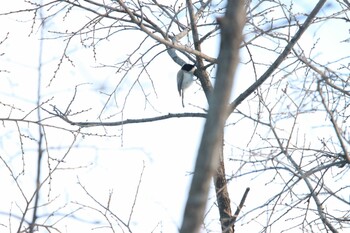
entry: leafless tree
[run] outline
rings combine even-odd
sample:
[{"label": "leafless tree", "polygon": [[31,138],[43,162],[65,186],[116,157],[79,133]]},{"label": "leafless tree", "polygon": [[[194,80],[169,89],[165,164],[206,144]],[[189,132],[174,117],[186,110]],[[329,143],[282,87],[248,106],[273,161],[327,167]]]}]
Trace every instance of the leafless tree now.
[{"label": "leafless tree", "polygon": [[[77,182],[80,188],[93,204],[72,203],[75,207],[68,211],[63,207],[53,207],[56,200],[49,195],[55,187],[56,173],[77,169],[81,166],[65,165],[68,155],[82,152],[81,141],[97,137],[119,139],[122,145],[127,125],[162,121],[173,118],[206,119],[191,185],[180,232],[213,231],[208,224],[213,218],[219,223],[222,232],[284,232],[297,230],[303,232],[339,232],[349,228],[349,203],[347,178],[350,159],[349,149],[350,139],[348,122],[349,114],[349,56],[347,52],[350,37],[347,28],[350,5],[348,1],[319,1],[298,2],[279,0],[196,1],[118,0],[48,0],[44,1],[24,1],[26,6],[1,12],[1,17],[14,17],[22,22],[32,22],[28,27],[29,35],[33,37],[39,32],[40,45],[36,102],[28,107],[16,105],[13,99],[1,102],[3,128],[10,134],[16,133],[20,150],[16,157],[22,161],[21,169],[12,162],[8,152],[1,153],[2,167],[16,186],[22,200],[14,202],[21,215],[13,215],[11,209],[2,213],[9,217],[9,224],[0,223],[4,228],[19,232],[33,232],[37,229],[61,232],[56,223],[76,219],[75,212],[86,211],[102,216],[111,232],[134,232],[131,222],[146,166],[142,166],[133,196],[128,217],[124,218],[111,206],[114,196],[112,190],[108,195],[106,203],[97,198],[84,182]],[[168,72],[163,67],[171,65],[179,69],[185,63],[194,63],[197,68],[195,74],[200,84],[192,98],[185,99],[191,112],[178,111],[165,114],[157,99],[159,91],[159,72]],[[44,84],[48,89],[65,80],[66,69],[80,70],[79,57],[74,56],[74,49],[89,51],[98,77],[100,69],[113,75],[106,78],[100,77],[82,82],[66,82],[65,87],[72,90],[60,103],[55,101],[56,93],[42,93]],[[50,68],[48,80],[43,80],[43,58],[46,44],[54,42],[60,42],[61,49]],[[92,108],[81,99],[80,94],[85,85],[94,85],[93,97],[100,102]],[[37,153],[36,171],[28,169],[26,153],[34,143]],[[51,145],[50,135],[58,132],[70,138],[62,150],[59,143]],[[36,175],[35,188],[28,192],[23,184],[29,175]],[[212,179],[216,201],[210,201],[210,183]],[[3,32],[5,36],[0,45],[1,50],[4,43],[11,40],[11,33]],[[0,75],[10,78],[11,70],[0,68]],[[39,216],[43,207],[49,208],[47,216]],[[220,45],[218,57],[216,50],[213,45]],[[66,213],[57,220],[53,215]],[[84,221],[88,224],[99,226],[99,223]],[[214,213],[212,206],[217,206],[218,214]],[[44,192],[49,197],[43,201]],[[31,132],[36,126],[38,133]],[[7,57],[4,51],[0,58]],[[120,129],[117,134],[112,129]],[[19,224],[14,223],[17,217]]]}]

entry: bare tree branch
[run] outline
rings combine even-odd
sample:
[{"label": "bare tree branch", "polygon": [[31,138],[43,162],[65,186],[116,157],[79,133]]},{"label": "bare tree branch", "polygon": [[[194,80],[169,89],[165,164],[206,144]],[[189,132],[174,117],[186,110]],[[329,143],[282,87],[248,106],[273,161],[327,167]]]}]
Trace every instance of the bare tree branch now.
[{"label": "bare tree branch", "polygon": [[315,6],[314,8],[308,16],[304,23],[300,27],[298,31],[297,32],[286,46],[283,51],[277,58],[269,67],[262,76],[235,99],[230,105],[230,109],[229,114],[233,112],[239,104],[240,104],[251,94],[263,83],[268,79],[271,75],[279,66],[288,55],[291,51],[295,44],[296,44],[303,34],[313,21],[317,14],[321,9],[324,4],[325,4],[327,0],[320,0]]},{"label": "bare tree branch", "polygon": [[54,112],[46,111],[51,114],[53,114],[52,115],[60,118],[71,125],[73,125],[81,127],[87,127],[108,126],[118,126],[130,124],[144,123],[148,122],[152,122],[173,118],[180,118],[186,117],[194,118],[192,117],[206,118],[208,114],[202,113],[170,113],[166,115],[148,118],[138,119],[130,119],[114,122],[76,122],[68,119],[68,116],[61,112],[61,111],[54,107]]}]

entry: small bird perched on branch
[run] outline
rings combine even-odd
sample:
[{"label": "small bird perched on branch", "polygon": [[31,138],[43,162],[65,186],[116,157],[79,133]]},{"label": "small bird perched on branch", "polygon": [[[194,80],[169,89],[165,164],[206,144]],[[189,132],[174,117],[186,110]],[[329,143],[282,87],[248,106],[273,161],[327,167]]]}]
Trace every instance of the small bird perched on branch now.
[{"label": "small bird perched on branch", "polygon": [[184,92],[192,83],[194,81],[193,77],[196,69],[195,65],[189,64],[184,64],[178,72],[177,75],[177,85],[179,93],[179,94],[182,98],[182,105],[184,108]]}]

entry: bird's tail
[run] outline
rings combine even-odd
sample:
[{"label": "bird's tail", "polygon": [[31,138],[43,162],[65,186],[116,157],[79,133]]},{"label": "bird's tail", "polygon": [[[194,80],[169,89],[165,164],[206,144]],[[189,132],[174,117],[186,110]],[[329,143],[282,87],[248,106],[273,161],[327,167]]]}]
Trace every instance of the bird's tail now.
[{"label": "bird's tail", "polygon": [[182,90],[182,106],[185,107],[184,102],[184,92]]}]

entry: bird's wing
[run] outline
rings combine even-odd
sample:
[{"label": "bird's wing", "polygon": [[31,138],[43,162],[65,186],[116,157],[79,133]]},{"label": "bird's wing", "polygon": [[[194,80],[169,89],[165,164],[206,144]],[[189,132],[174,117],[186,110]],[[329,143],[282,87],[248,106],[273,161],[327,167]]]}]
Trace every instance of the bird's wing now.
[{"label": "bird's wing", "polygon": [[183,73],[180,69],[180,71],[178,71],[177,76],[177,85],[179,94],[181,97],[181,92],[183,80]]}]

